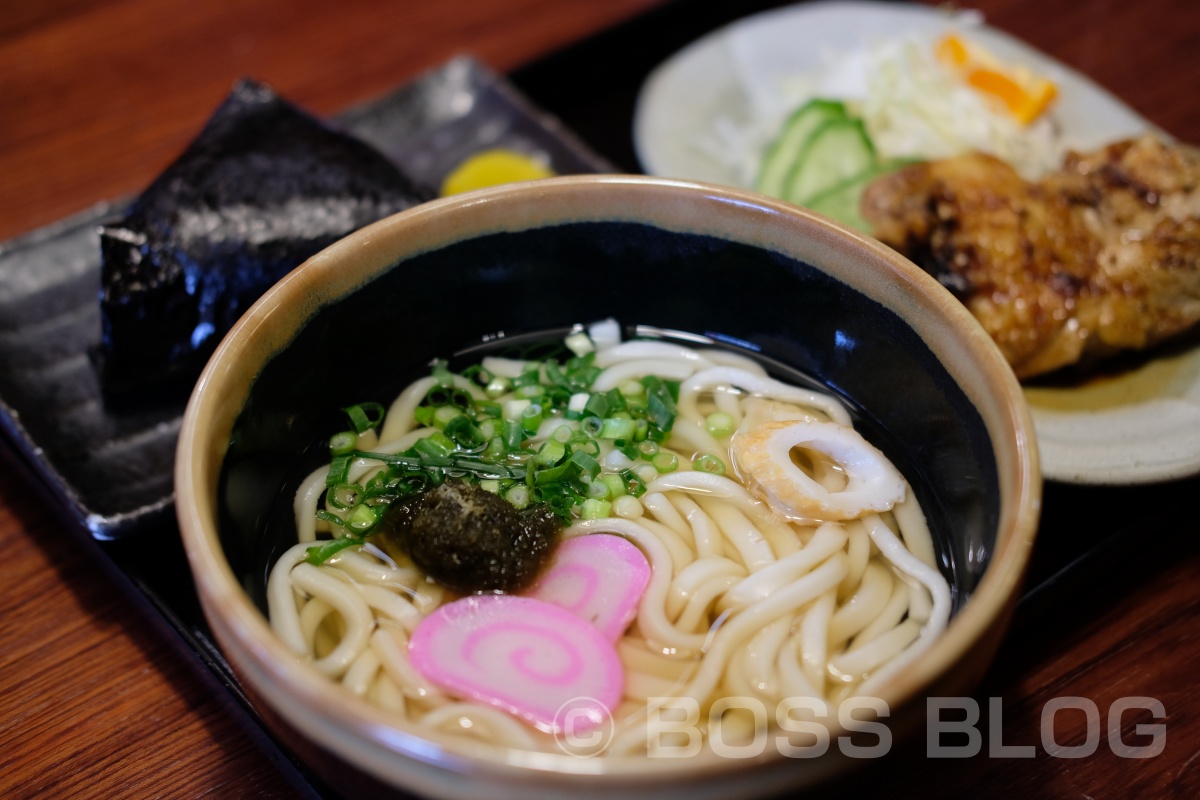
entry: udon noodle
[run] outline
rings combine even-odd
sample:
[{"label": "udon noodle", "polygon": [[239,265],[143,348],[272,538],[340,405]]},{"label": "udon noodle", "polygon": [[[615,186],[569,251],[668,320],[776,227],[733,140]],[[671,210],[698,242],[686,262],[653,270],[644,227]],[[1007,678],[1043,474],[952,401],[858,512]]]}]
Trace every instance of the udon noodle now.
[{"label": "udon noodle", "polygon": [[[757,698],[769,709],[790,698],[806,698],[827,709],[850,697],[867,696],[924,649],[947,626],[951,600],[922,511],[909,486],[887,459],[855,431],[845,407],[833,396],[777,381],[751,359],[721,349],[685,346],[664,340],[615,341],[610,324],[591,328],[594,364],[602,369],[591,388],[605,392],[650,374],[678,383],[677,418],[658,450],[667,459],[635,461],[604,438],[596,458],[605,473],[631,469],[646,482],[644,494],[615,497],[605,517],[571,520],[562,535],[565,539],[609,532],[637,545],[650,564],[650,577],[632,623],[614,644],[624,671],[623,699],[610,712],[614,731],[607,755],[645,754],[654,704],[665,698],[691,698],[702,711],[724,696]],[[305,480],[294,497],[298,543],[281,555],[268,577],[270,623],[288,647],[345,689],[415,724],[512,747],[554,751],[554,738],[497,707],[468,699],[430,681],[409,658],[409,642],[423,618],[458,595],[434,582],[413,564],[372,545],[370,537],[317,565],[306,560],[310,547],[332,537],[331,516],[345,516],[342,504],[330,502],[325,466]],[[392,403],[380,428],[359,435],[358,450],[401,454],[438,428],[417,423],[415,411],[439,378],[416,380]],[[489,393],[480,381],[454,374],[448,379],[473,398],[505,404],[517,395]],[[496,357],[483,359],[483,380],[516,376],[531,365]],[[555,417],[544,422],[525,446],[534,448],[564,425],[577,431],[580,421]],[[350,466],[348,481],[360,485],[386,465],[359,457]]]}]

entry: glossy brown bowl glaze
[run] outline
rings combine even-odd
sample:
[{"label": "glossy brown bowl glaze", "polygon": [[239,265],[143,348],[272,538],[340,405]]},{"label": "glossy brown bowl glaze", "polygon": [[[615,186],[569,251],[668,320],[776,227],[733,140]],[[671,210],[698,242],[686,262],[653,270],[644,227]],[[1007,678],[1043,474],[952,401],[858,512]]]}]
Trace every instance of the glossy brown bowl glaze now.
[{"label": "glossy brown bowl glaze", "polygon": [[308,765],[336,786],[335,761],[347,762],[377,785],[438,797],[604,795],[687,798],[761,795],[823,783],[850,764],[869,769],[870,760],[846,759],[835,745],[820,759],[789,759],[770,747],[754,758],[578,757],[507,749],[431,732],[394,718],[339,688],[287,649],[268,626],[262,596],[271,560],[295,540],[289,528],[290,496],[300,478],[327,457],[322,445],[340,408],[367,398],[388,398],[437,358],[467,352],[498,337],[515,342],[613,316],[631,333],[639,326],[696,335],[750,355],[782,375],[803,375],[835,393],[850,407],[859,428],[904,471],[926,512],[954,600],[954,615],[944,635],[877,692],[889,712],[881,721],[897,737],[924,723],[925,697],[968,694],[988,666],[1009,619],[1035,532],[1042,492],[1031,422],[1018,384],[990,339],[960,304],[925,273],[874,240],[792,205],[735,189],[643,177],[587,176],[515,184],[431,202],[372,225],[323,251],[278,284],[245,315],[209,363],[188,406],[178,447],[175,491],[182,533],[206,616],[230,664],[279,730],[309,754]]}]

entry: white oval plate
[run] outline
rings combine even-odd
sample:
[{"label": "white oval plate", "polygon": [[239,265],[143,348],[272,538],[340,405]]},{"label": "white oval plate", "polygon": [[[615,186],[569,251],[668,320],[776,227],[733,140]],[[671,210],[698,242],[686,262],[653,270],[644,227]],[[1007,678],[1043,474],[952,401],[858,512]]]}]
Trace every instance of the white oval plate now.
[{"label": "white oval plate", "polygon": [[[649,174],[752,188],[747,177],[754,171],[711,155],[714,143],[734,130],[746,130],[757,117],[781,119],[805,98],[798,79],[821,70],[833,55],[858,51],[874,42],[906,35],[934,36],[948,29],[969,26],[970,36],[1002,59],[1024,63],[1055,81],[1060,92],[1052,114],[1068,146],[1086,150],[1152,129],[1150,123],[1093,81],[1007,34],[987,26],[972,12],[949,13],[932,7],[880,2],[811,2],[750,16],[697,40],[651,72],[640,91],[634,115],[634,144],[642,168]],[[1162,356],[1117,377],[1097,379],[1079,388],[1027,388],[1045,477],[1063,482],[1104,485],[1150,483],[1200,473],[1200,346],[1176,354]]]}]

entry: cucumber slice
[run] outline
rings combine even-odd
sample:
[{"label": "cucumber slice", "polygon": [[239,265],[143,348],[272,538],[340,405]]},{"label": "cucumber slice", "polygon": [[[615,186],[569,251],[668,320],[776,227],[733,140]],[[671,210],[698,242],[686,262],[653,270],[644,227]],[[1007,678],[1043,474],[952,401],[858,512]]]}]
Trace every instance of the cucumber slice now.
[{"label": "cucumber slice", "polygon": [[876,162],[875,151],[861,119],[847,118],[828,120],[810,135],[808,142],[788,177],[783,196],[785,200],[805,206],[816,195],[865,172]]},{"label": "cucumber slice", "polygon": [[788,178],[814,132],[831,120],[846,118],[847,112],[843,102],[817,98],[809,101],[793,113],[784,124],[780,134],[771,145],[763,159],[755,185],[756,190],[773,197],[783,198]]},{"label": "cucumber slice", "polygon": [[879,174],[873,169],[860,175],[855,176],[823,191],[812,197],[806,204],[808,208],[838,221],[861,232],[870,233],[871,227],[861,215],[860,204],[863,191],[867,184]]},{"label": "cucumber slice", "polygon": [[806,206],[812,210],[830,217],[861,232],[870,234],[873,228],[861,215],[861,195],[869,183],[884,175],[909,164],[914,163],[915,159],[895,159],[885,162],[873,164],[864,171],[818,193],[809,199]]}]

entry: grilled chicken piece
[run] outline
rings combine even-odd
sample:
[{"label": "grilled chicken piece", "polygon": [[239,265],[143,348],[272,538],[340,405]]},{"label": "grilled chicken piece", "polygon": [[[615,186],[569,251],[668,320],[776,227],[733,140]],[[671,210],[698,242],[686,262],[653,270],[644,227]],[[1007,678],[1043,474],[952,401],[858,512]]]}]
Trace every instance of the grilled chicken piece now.
[{"label": "grilled chicken piece", "polygon": [[1124,350],[1148,348],[1200,322],[1200,157],[1149,135],[1112,144],[1093,153],[1068,155],[1061,169],[1035,182],[1025,182],[1006,164],[987,155],[973,154],[910,166],[875,181],[864,194],[862,210],[877,238],[911,258],[959,296],[999,346],[1019,378],[1028,378],[1073,364],[1084,363]]}]

